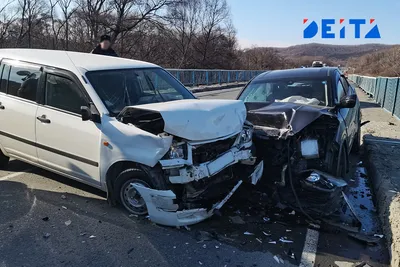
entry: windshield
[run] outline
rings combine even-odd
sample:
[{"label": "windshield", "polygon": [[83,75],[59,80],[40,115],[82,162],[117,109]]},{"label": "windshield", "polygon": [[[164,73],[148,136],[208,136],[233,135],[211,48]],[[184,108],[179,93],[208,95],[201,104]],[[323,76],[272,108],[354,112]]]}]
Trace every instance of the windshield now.
[{"label": "windshield", "polygon": [[245,102],[290,102],[302,104],[326,106],[328,105],[328,96],[329,84],[326,79],[314,79],[299,78],[295,79],[285,79],[273,80],[253,81],[248,85],[240,96],[239,99]]},{"label": "windshield", "polygon": [[196,98],[191,93],[166,71],[160,68],[148,68],[146,69],[132,69],[114,70],[94,71],[86,73],[87,77],[97,93],[112,115],[116,115],[126,106],[146,104],[186,99],[192,99]]}]

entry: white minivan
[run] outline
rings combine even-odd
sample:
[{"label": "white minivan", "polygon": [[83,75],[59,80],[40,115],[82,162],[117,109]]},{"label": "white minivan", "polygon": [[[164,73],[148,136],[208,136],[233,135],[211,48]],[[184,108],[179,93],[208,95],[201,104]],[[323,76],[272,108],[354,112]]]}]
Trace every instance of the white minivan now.
[{"label": "white minivan", "polygon": [[160,224],[175,226],[194,224],[209,217],[220,208],[243,182],[256,184],[263,172],[263,163],[253,156],[252,125],[246,122],[246,109],[242,101],[232,100],[199,100],[168,72],[156,65],[139,61],[74,52],[26,49],[0,49],[0,168],[5,168],[10,157],[18,159],[106,191],[110,204],[120,203],[131,213],[139,215],[149,214],[151,220]]}]

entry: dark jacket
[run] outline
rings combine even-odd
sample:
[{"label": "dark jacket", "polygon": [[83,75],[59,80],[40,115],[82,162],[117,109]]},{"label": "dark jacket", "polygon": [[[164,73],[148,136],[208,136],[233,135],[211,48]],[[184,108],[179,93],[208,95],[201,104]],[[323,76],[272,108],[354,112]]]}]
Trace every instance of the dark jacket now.
[{"label": "dark jacket", "polygon": [[98,45],[90,52],[93,54],[97,54],[101,55],[110,56],[118,57],[117,53],[111,48],[110,48],[106,50],[101,49],[100,45]]}]

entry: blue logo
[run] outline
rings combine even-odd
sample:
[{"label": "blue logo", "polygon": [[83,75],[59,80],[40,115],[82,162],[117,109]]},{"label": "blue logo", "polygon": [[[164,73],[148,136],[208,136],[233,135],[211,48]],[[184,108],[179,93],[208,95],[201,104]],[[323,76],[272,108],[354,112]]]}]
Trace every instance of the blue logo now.
[{"label": "blue logo", "polygon": [[[361,25],[367,24],[367,19],[349,19],[347,25],[344,25],[346,19],[340,19],[339,24],[344,26],[340,29],[339,34],[339,38],[343,39],[346,38],[346,27],[352,27],[349,25],[354,25],[354,38],[359,39],[361,38]],[[321,38],[326,39],[332,39],[336,38],[336,33],[332,32],[332,28],[331,26],[336,24],[335,19],[322,19],[320,27],[321,34]],[[314,38],[318,34],[319,28],[317,22],[313,21],[303,30],[303,38],[308,39]],[[369,23],[371,27],[364,37],[366,39],[377,39],[381,38],[378,26],[375,22],[375,19],[370,19]],[[307,23],[308,19],[303,19],[303,24]]]}]

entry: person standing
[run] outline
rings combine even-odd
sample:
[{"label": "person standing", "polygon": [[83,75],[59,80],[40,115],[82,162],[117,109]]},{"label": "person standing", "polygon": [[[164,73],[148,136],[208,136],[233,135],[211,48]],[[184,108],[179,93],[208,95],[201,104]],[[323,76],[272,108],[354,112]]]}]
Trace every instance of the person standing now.
[{"label": "person standing", "polygon": [[101,55],[118,57],[117,53],[111,48],[111,37],[108,35],[102,35],[100,39],[100,43],[91,51],[92,54],[96,54]]}]

